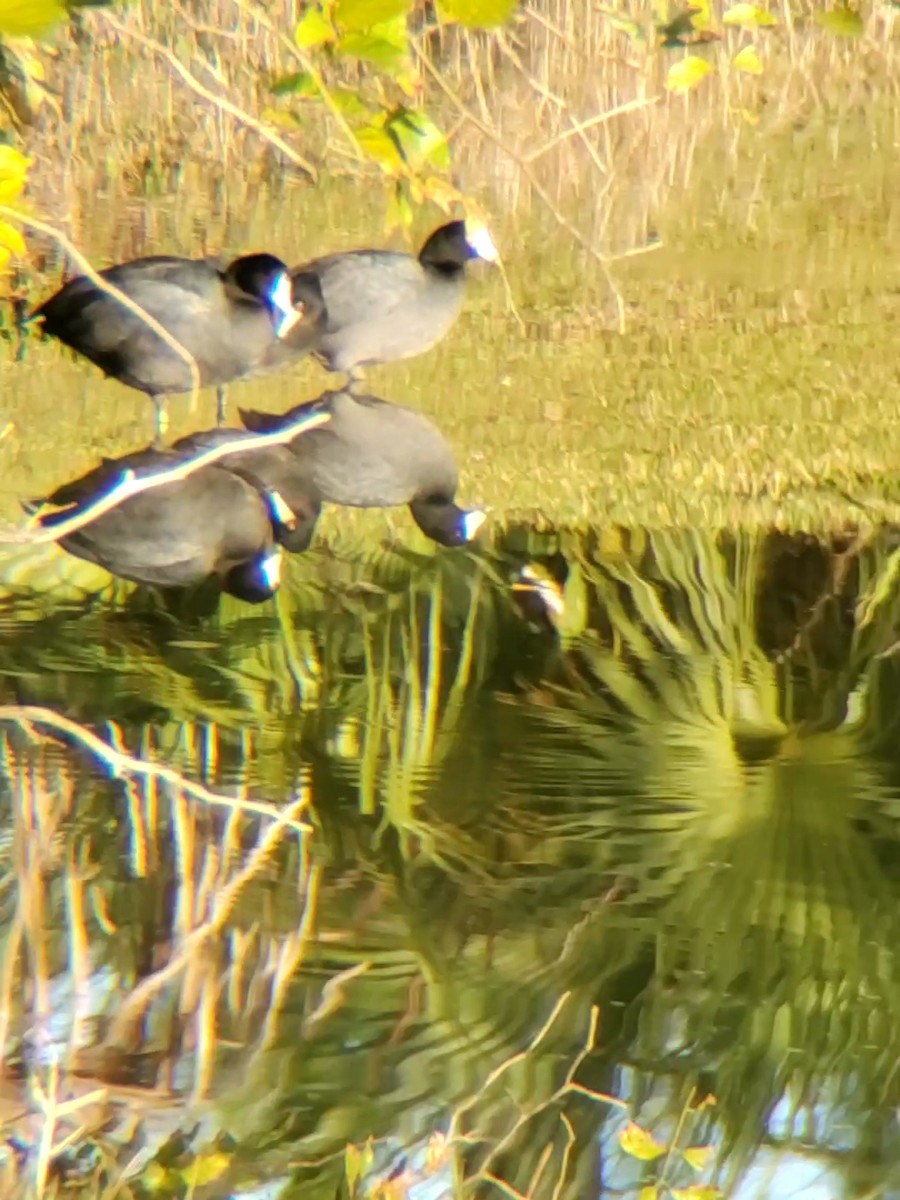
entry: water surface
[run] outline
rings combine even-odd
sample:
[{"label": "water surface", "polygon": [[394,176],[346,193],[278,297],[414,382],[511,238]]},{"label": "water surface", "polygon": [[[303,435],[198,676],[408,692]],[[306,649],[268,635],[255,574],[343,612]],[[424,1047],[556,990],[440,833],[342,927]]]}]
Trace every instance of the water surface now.
[{"label": "water surface", "polygon": [[[442,1194],[455,1176],[480,1194],[595,1196],[636,1194],[641,1184],[710,1184],[736,1196],[892,1196],[900,1185],[897,1123],[900,995],[897,852],[900,768],[896,534],[835,538],[632,528],[538,532],[523,526],[498,531],[494,545],[435,553],[387,540],[354,557],[323,549],[294,561],[276,607],[125,591],[77,574],[67,599],[33,591],[21,558],[4,563],[0,650],[2,713],[3,1001],[7,1069],[0,1120],[15,1120],[21,1155],[33,1153],[35,1126],[21,1118],[23,1079],[62,1063],[65,1096],[108,1087],[107,1123],[88,1119],[60,1168],[97,1179],[150,1170],[171,1195],[202,1178],[210,1196],[250,1193],[264,1180],[287,1196],[334,1195],[358,1169],[345,1147],[373,1145],[362,1174],[416,1197]],[[526,563],[565,599],[561,615],[549,613],[537,592],[512,589]],[[642,1160],[624,1132],[631,1121],[672,1153]]]}]

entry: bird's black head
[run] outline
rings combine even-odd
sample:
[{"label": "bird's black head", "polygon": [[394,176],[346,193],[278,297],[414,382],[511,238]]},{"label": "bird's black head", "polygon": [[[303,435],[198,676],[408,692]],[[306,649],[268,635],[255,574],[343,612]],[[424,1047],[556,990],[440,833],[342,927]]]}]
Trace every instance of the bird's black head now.
[{"label": "bird's black head", "polygon": [[479,258],[489,262],[497,262],[498,254],[485,226],[475,221],[455,220],[436,229],[425,242],[419,256],[419,261],[423,266],[444,274],[455,274],[461,271],[469,260]]},{"label": "bird's black head", "polygon": [[281,578],[282,550],[279,546],[269,546],[253,559],[233,566],[222,578],[222,590],[248,603],[256,604],[272,598],[280,586]]},{"label": "bird's black head", "polygon": [[238,292],[261,301],[266,307],[270,315],[276,336],[282,338],[304,315],[303,306],[294,304],[292,282],[287,268],[281,260],[267,252],[239,257],[232,262],[226,270],[226,277]]}]

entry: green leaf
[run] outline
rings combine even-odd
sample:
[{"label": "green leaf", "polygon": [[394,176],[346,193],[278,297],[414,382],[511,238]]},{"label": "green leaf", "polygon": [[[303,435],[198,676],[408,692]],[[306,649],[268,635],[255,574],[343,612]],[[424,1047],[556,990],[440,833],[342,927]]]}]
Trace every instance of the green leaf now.
[{"label": "green leaf", "polygon": [[296,28],[294,38],[296,45],[302,49],[311,49],[337,40],[335,30],[320,8],[316,7],[310,7],[305,12]]},{"label": "green leaf", "polygon": [[448,170],[450,165],[450,152],[444,135],[434,122],[423,112],[402,108],[389,118],[385,128],[396,141],[401,154],[405,161],[413,166],[428,164],[439,170]]},{"label": "green leaf", "polygon": [[341,29],[350,32],[369,30],[374,26],[390,21],[402,16],[404,23],[412,7],[411,0],[338,0],[334,12],[334,18]]},{"label": "green leaf", "polygon": [[372,113],[365,105],[357,92],[350,88],[337,87],[330,92],[331,101],[335,109],[346,117],[361,119],[371,119]]},{"label": "green leaf", "polygon": [[410,227],[413,217],[413,209],[406,191],[402,186],[398,185],[388,199],[386,215],[386,221],[387,233],[398,228],[405,229]]},{"label": "green leaf", "polygon": [[861,36],[864,30],[864,25],[862,17],[859,12],[845,5],[841,5],[829,11],[819,11],[814,14],[814,21],[824,30],[834,35],[839,36],[856,38]]},{"label": "green leaf", "polygon": [[505,24],[509,19],[517,6],[517,0],[437,0],[437,10],[440,21],[455,22],[470,28],[491,28]]},{"label": "green leaf", "polygon": [[53,24],[67,16],[67,8],[58,0],[0,0],[0,34],[10,36],[35,36],[41,34]]},{"label": "green leaf", "polygon": [[635,1123],[631,1121],[620,1133],[618,1139],[623,1151],[633,1157],[642,1161],[652,1161],[666,1153],[666,1146],[656,1141],[651,1134]]},{"label": "green leaf", "polygon": [[672,65],[667,74],[665,86],[670,91],[674,93],[686,93],[698,85],[710,72],[712,68],[706,60],[694,55],[687,55],[684,59]]},{"label": "green leaf", "polygon": [[312,74],[305,71],[301,71],[276,78],[271,85],[272,92],[276,95],[294,94],[306,98],[319,95],[319,89]]},{"label": "green leaf", "polygon": [[725,11],[722,18],[724,24],[746,28],[754,28],[771,27],[777,25],[776,19],[766,10],[751,3],[741,1]]},{"label": "green leaf", "polygon": [[391,73],[401,72],[408,64],[409,52],[407,28],[405,14],[388,21],[372,26],[365,32],[349,33],[342,37],[336,47],[338,54],[372,62]]}]

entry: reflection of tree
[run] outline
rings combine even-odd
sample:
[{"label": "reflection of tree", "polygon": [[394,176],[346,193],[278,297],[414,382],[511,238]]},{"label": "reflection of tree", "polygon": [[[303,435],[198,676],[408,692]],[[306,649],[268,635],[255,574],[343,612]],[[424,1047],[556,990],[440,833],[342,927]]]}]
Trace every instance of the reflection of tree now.
[{"label": "reflection of tree", "polygon": [[[536,1195],[583,1196],[594,1186],[631,1189],[639,1177],[616,1143],[621,1111],[579,1091],[557,1094],[566,1070],[583,1052],[592,1009],[599,1011],[598,1034],[578,1064],[577,1084],[626,1099],[663,1137],[696,1084],[716,1094],[719,1106],[702,1118],[732,1185],[767,1147],[804,1147],[861,1187],[890,1172],[893,1134],[871,1114],[896,1100],[898,977],[894,948],[898,683],[892,650],[900,607],[888,547],[858,542],[832,549],[810,539],[639,532],[551,541],[551,553],[565,555],[568,621],[561,644],[515,615],[502,564],[474,554],[377,554],[361,584],[357,564],[321,555],[299,562],[273,616],[229,604],[192,623],[146,596],[108,607],[41,613],[0,648],[0,669],[14,698],[60,704],[86,720],[118,719],[120,741],[216,786],[240,787],[270,803],[307,795],[314,832],[307,851],[282,847],[212,932],[191,997],[230,996],[215,1025],[238,1044],[213,1054],[235,1097],[220,1110],[249,1157],[297,1167],[298,1189],[339,1175],[344,1144],[379,1136],[386,1154],[416,1146],[464,1105],[464,1173],[487,1169],[523,1193],[541,1168]],[[90,926],[96,961],[140,963],[145,976],[183,944],[186,917],[217,859],[239,872],[260,833],[167,798],[163,809],[81,771],[70,829],[118,907],[141,913],[113,938]],[[490,1074],[528,1048],[562,993],[570,994],[547,1036],[485,1091]],[[135,852],[137,829],[153,848],[152,867],[133,879],[119,865]],[[314,906],[299,904],[295,879],[316,869]]]},{"label": "reflection of tree", "polygon": [[[880,870],[864,822],[884,813],[889,794],[877,765],[863,757],[879,715],[871,709],[834,729],[835,695],[872,697],[866,678],[884,671],[864,653],[885,631],[846,629],[847,574],[838,581],[845,594],[826,595],[832,582],[827,564],[819,589],[795,615],[791,648],[821,634],[822,613],[838,615],[844,655],[827,654],[816,679],[807,656],[802,669],[804,725],[791,728],[782,721],[795,699],[792,659],[774,663],[759,650],[759,609],[778,580],[765,575],[767,545],[759,538],[716,544],[696,536],[654,535],[636,554],[585,563],[592,623],[566,657],[548,705],[546,684],[534,693],[531,715],[555,740],[532,737],[533,755],[519,756],[511,773],[513,790],[544,811],[554,803],[564,812],[568,834],[596,843],[613,837],[617,854],[607,866],[631,881],[604,930],[595,932],[578,977],[587,987],[589,962],[603,961],[616,925],[647,919],[658,966],[640,1001],[638,1035],[618,1051],[641,1066],[635,1097],[653,1097],[661,1079],[708,1077],[719,1099],[723,1153],[735,1150],[734,1171],[754,1155],[777,1100],[788,1093],[799,1098],[796,1110],[829,1094],[835,1098],[817,1117],[816,1143],[824,1148],[839,1136],[848,1161],[856,1144],[862,1154],[869,1109],[862,1101],[864,1079],[897,1089],[886,1066],[897,1059],[898,972],[894,957],[896,899],[891,880]],[[857,577],[878,567],[877,553],[851,565]]]}]

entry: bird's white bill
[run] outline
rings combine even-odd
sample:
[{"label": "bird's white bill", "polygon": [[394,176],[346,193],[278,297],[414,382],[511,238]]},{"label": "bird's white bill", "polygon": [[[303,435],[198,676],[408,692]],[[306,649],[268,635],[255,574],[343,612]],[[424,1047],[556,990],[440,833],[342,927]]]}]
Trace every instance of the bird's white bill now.
[{"label": "bird's white bill", "polygon": [[296,526],[296,518],[293,511],[276,489],[270,489],[267,494],[270,516],[274,524],[292,528]]},{"label": "bird's white bill", "polygon": [[295,306],[293,302],[292,289],[292,279],[286,270],[278,276],[271,291],[271,302],[274,309],[282,316],[276,327],[276,336],[280,339],[284,337],[303,316],[303,307],[302,303]]},{"label": "bird's white bill", "polygon": [[487,513],[481,510],[473,510],[466,513],[462,519],[461,525],[463,534],[465,541],[469,541],[473,539],[479,531],[487,518]]},{"label": "bird's white bill", "polygon": [[498,261],[499,253],[484,223],[470,219],[466,221],[466,240],[473,253],[484,261],[491,263]]},{"label": "bird's white bill", "polygon": [[260,574],[267,588],[273,592],[277,590],[280,585],[281,579],[282,558],[283,558],[281,547],[277,546],[263,559],[260,565]]}]

